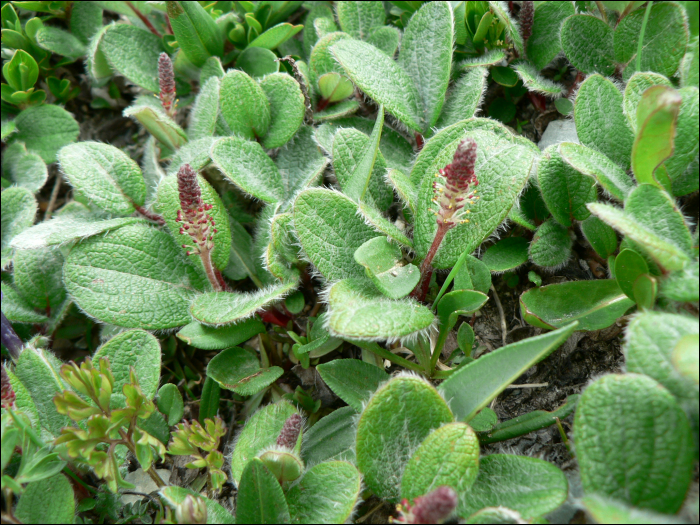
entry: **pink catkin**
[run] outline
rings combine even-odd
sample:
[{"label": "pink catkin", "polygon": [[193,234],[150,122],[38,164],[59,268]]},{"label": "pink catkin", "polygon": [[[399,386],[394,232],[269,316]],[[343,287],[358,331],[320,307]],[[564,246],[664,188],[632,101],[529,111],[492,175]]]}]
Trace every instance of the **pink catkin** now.
[{"label": "pink catkin", "polygon": [[15,399],[15,394],[10,381],[9,376],[6,371],[4,365],[1,368],[1,406],[6,409],[13,408]]},{"label": "pink catkin", "polygon": [[161,53],[159,57],[158,64],[159,83],[160,91],[159,97],[164,110],[170,117],[174,117],[176,112],[176,89],[173,65],[169,56],[165,53]]},{"label": "pink catkin", "polygon": [[302,419],[300,415],[295,413],[286,420],[276,442],[277,446],[283,447],[291,450],[295,447],[302,425]]},{"label": "pink catkin", "polygon": [[217,233],[214,220],[208,211],[212,209],[212,205],[202,202],[201,191],[196,173],[189,164],[184,164],[178,172],[178,188],[181,208],[178,212],[176,222],[182,223],[179,233],[189,235],[193,241],[193,246],[183,245],[183,248],[189,248],[187,255],[199,254],[205,251],[209,252],[213,247],[213,234]]},{"label": "pink catkin", "polygon": [[440,486],[431,492],[421,497],[415,499],[414,504],[410,505],[404,500],[401,511],[403,516],[397,521],[413,524],[428,524],[441,523],[448,519],[457,507],[458,501],[457,493],[450,486]]},{"label": "pink catkin", "polygon": [[438,178],[433,184],[434,192],[433,202],[438,205],[438,210],[434,212],[438,223],[453,226],[469,212],[464,210],[466,203],[471,204],[475,192],[469,192],[470,188],[478,187],[478,181],[475,174],[475,166],[477,150],[477,144],[473,139],[467,138],[460,143],[454,155],[452,163],[439,170],[439,175],[445,180],[443,184]]},{"label": "pink catkin", "polygon": [[521,35],[525,44],[530,37],[532,33],[532,28],[534,16],[534,2],[526,0],[522,2],[519,16],[520,21]]}]

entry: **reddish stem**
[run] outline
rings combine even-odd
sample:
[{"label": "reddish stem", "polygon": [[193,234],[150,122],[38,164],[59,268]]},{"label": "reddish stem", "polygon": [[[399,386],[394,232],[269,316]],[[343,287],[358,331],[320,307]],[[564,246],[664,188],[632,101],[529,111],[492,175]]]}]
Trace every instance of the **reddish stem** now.
[{"label": "reddish stem", "polygon": [[274,324],[278,326],[286,328],[288,323],[292,319],[278,311],[272,306],[269,310],[261,310],[256,313],[261,317],[263,322]]},{"label": "reddish stem", "polygon": [[215,268],[214,271],[217,280],[221,286],[223,290],[228,292],[232,291],[228,284],[224,279],[222,274],[221,271]]},{"label": "reddish stem", "polygon": [[141,214],[152,221],[157,222],[160,226],[165,225],[165,221],[161,215],[155,213],[145,209],[142,206],[134,205],[136,210]]},{"label": "reddish stem", "polygon": [[207,276],[214,290],[218,292],[224,290],[217,278],[215,270],[212,263],[211,256],[211,250],[205,247],[200,249],[200,256]]},{"label": "reddish stem", "polygon": [[536,93],[528,92],[527,95],[533,105],[538,111],[542,113],[542,112],[546,111],[546,99],[541,95]]},{"label": "reddish stem", "polygon": [[135,7],[132,2],[126,1],[125,3],[144,24],[152,33],[162,39],[162,36],[156,29],[148,19],[148,18]]},{"label": "reddish stem", "polygon": [[419,133],[415,133],[415,137],[417,149],[418,153],[419,152],[421,151],[424,145],[424,137]]},{"label": "reddish stem", "polygon": [[321,111],[323,110],[329,105],[330,101],[329,99],[322,99],[318,102],[317,107],[317,111]]},{"label": "reddish stem", "polygon": [[567,92],[565,96],[566,98],[570,97],[583,80],[585,75],[580,71],[579,70],[573,84],[570,87]]},{"label": "reddish stem", "polygon": [[412,291],[411,296],[420,301],[424,301],[428,291],[433,271],[431,264],[434,257],[447,232],[455,225],[452,223],[438,223],[438,229],[432,244],[427,254],[420,267],[421,280],[414,290]]}]

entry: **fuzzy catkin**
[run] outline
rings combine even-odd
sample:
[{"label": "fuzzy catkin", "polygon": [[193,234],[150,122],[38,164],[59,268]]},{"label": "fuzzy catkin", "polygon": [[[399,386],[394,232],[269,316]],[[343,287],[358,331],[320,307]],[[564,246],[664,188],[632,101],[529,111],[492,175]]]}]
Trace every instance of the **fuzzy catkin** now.
[{"label": "fuzzy catkin", "polygon": [[277,446],[283,447],[291,450],[295,447],[302,425],[302,419],[300,415],[295,413],[286,420],[276,442]]}]

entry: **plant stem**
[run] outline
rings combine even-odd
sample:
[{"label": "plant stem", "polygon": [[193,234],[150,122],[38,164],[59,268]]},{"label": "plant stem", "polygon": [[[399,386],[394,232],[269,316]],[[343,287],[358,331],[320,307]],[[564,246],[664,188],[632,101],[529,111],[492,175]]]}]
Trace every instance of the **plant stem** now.
[{"label": "plant stem", "polygon": [[427,294],[433,271],[431,264],[434,257],[447,232],[455,225],[453,224],[440,222],[432,244],[427,254],[420,267],[421,280],[414,290],[412,291],[411,296],[420,301],[424,300]]},{"label": "plant stem", "polygon": [[44,220],[50,219],[57,200],[58,194],[62,181],[62,177],[60,173],[57,173],[56,178],[44,216]]},{"label": "plant stem", "polygon": [[[128,448],[135,457],[137,457],[135,447],[132,440],[130,435],[127,435],[123,429],[119,429],[119,433],[122,439],[123,444]],[[153,466],[152,466],[146,471],[159,488],[167,485],[158,474],[155,470]]]},{"label": "plant stem", "polygon": [[207,276],[215,292],[224,291],[220,284],[218,280],[212,263],[211,256],[211,249],[203,247],[200,252],[200,256]]},{"label": "plant stem", "polygon": [[498,295],[492,283],[491,287],[491,291],[493,292],[495,302],[498,309],[501,323],[502,335],[502,341],[504,346],[506,345],[506,341],[507,325],[505,320],[504,311]]},{"label": "plant stem", "polygon": [[599,1],[595,1],[596,5],[598,9],[601,14],[603,20],[607,25],[608,21],[607,14],[606,14],[603,2]]},{"label": "plant stem", "polygon": [[157,214],[146,209],[141,206],[134,204],[136,211],[145,217],[161,225],[165,225],[165,221],[161,215]]},{"label": "plant stem", "polygon": [[653,2],[649,1],[647,4],[640,32],[637,50],[636,61],[636,71],[641,71],[641,56],[643,48],[643,42],[646,28],[651,9]]},{"label": "plant stem", "polygon": [[425,371],[420,365],[407,360],[381,347],[376,343],[371,342],[355,341],[354,344],[359,347],[370,351],[378,355],[383,358],[403,367],[423,374]]},{"label": "plant stem", "polygon": [[162,36],[155,28],[145,15],[143,15],[137,7],[133,5],[132,1],[126,1],[125,3],[144,24],[152,33],[162,39]]}]

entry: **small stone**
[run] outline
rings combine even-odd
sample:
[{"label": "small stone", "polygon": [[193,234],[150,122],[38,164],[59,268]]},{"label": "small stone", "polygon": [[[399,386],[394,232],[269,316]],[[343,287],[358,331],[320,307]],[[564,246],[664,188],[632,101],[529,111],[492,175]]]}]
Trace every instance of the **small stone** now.
[{"label": "small stone", "polygon": [[[131,490],[148,494],[159,489],[148,473],[140,468],[132,472],[127,473],[124,477],[125,481],[134,484],[135,488]],[[143,498],[139,496],[129,495],[122,495],[121,499],[124,505],[141,501]],[[157,469],[156,472],[167,485],[170,481],[171,471],[167,469]]]},{"label": "small stone", "polygon": [[552,121],[547,127],[538,145],[541,150],[546,149],[549,145],[558,144],[562,142],[571,142],[580,144],[576,131],[575,121],[567,119]]}]

